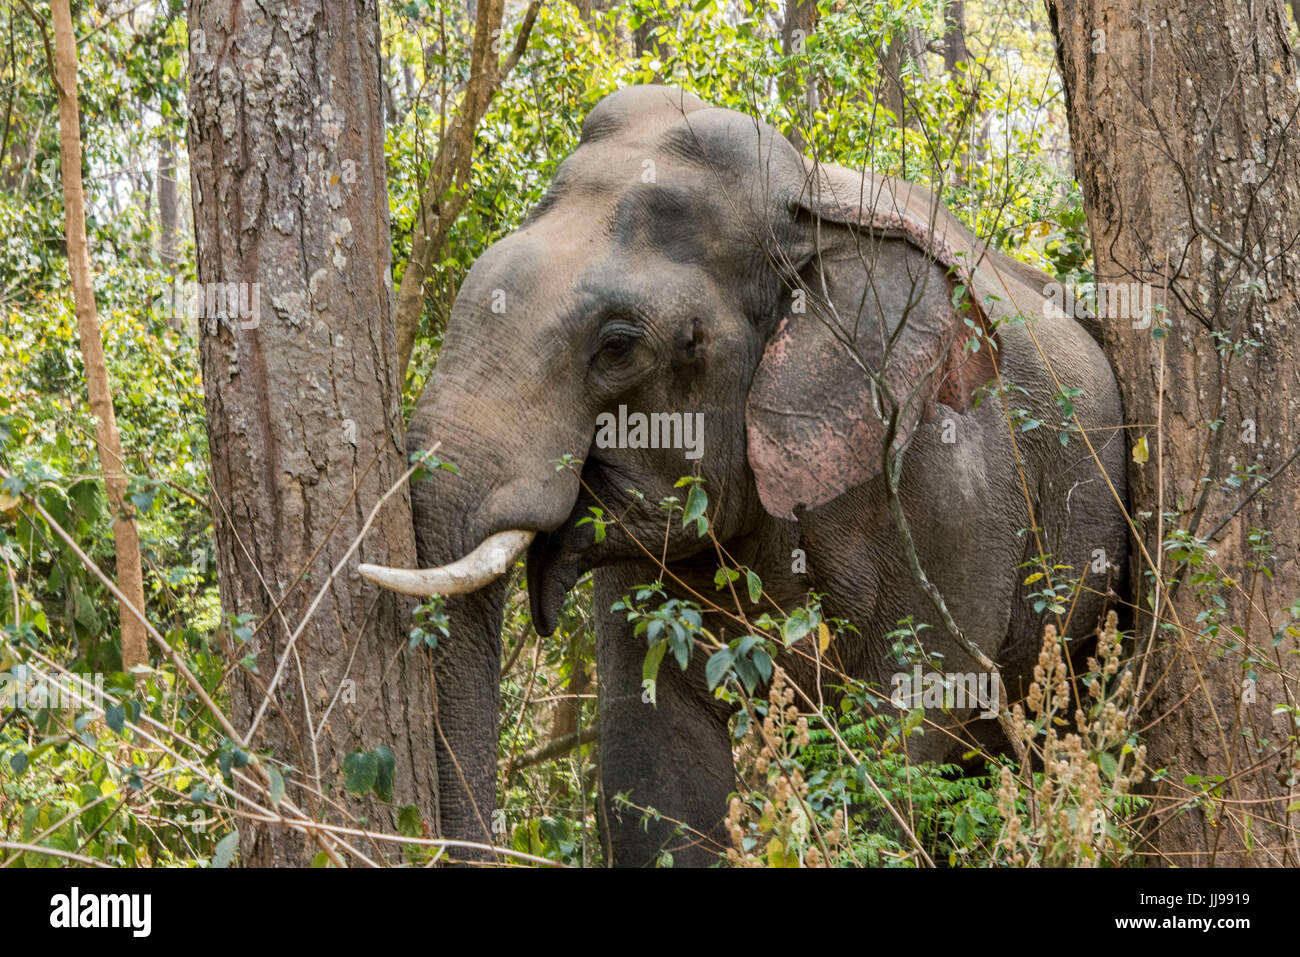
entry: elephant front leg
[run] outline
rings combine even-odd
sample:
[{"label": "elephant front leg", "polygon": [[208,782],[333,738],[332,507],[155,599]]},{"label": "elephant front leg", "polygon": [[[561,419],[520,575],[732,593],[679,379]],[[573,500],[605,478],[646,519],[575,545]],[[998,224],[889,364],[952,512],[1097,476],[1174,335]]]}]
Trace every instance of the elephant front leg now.
[{"label": "elephant front leg", "polygon": [[597,654],[600,769],[605,833],[611,845],[606,852],[616,866],[653,866],[667,853],[675,866],[709,866],[727,846],[723,822],[729,793],[734,790],[734,771],[727,715],[707,691],[702,656],[697,653],[684,674],[670,654],[661,662],[653,705],[642,685],[642,669],[647,646],[620,614],[610,615],[607,609],[634,585],[654,578],[653,572],[639,577],[602,568],[596,575]]}]

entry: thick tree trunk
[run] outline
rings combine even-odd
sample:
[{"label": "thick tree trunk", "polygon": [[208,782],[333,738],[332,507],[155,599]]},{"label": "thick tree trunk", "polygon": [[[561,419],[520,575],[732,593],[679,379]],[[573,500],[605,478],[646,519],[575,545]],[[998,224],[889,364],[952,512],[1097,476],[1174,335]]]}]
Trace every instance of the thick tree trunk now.
[{"label": "thick tree trunk", "polygon": [[[1180,865],[1297,865],[1294,804],[1300,767],[1296,752],[1297,644],[1290,607],[1300,593],[1300,465],[1291,458],[1300,447],[1300,349],[1295,338],[1300,317],[1300,145],[1297,141],[1297,89],[1284,8],[1275,0],[1243,4],[1205,0],[1049,0],[1080,183],[1092,231],[1098,283],[1144,283],[1168,310],[1144,328],[1140,308],[1104,318],[1105,337],[1124,395],[1131,442],[1145,437],[1150,460],[1130,467],[1131,508],[1148,558],[1136,553],[1137,652],[1152,651],[1136,663],[1144,696],[1141,721],[1151,767],[1168,769],[1145,827],[1154,861]],[[1179,533],[1207,539],[1211,550],[1188,572],[1162,542]],[[1151,558],[1160,561],[1159,585],[1152,579]]]},{"label": "thick tree trunk", "polygon": [[[90,407],[95,420],[96,446],[113,515],[113,528],[117,587],[140,616],[145,612],[141,558],[134,510],[126,500],[128,484],[104,354],[91,275],[85,218],[77,79],[77,56],[69,0],[53,0],[51,7],[55,41],[56,79],[59,107],[60,158],[64,200],[67,254],[81,349],[83,355]],[[125,670],[148,663],[147,634],[142,620],[124,603],[119,603],[122,665]]]},{"label": "thick tree trunk", "polygon": [[[376,799],[352,800],[342,789],[341,761],[349,752],[387,746],[396,758],[393,803],[416,803],[426,823],[436,823],[437,778],[430,664],[424,651],[405,651],[408,607],[358,578],[357,561],[410,567],[415,561],[412,520],[403,476],[406,460],[394,326],[377,7],[373,0],[323,0],[254,6],[195,0],[190,4],[190,152],[200,281],[205,285],[243,283],[241,315],[202,318],[201,352],[212,465],[213,507],[223,611],[251,617],[257,633],[248,645],[230,648],[235,660],[255,654],[257,673],[241,667],[231,680],[233,719],[251,748],[266,749],[296,770],[285,774],[291,798],[334,823],[365,817],[368,827],[394,831],[393,814]],[[240,824],[242,860],[251,865],[304,864],[317,848],[283,829]],[[358,553],[330,580],[371,510],[395,483],[401,486],[383,508]],[[322,586],[326,595],[292,649],[287,643]],[[274,682],[271,706],[263,712],[266,689]],[[397,853],[366,844],[368,855]]]}]

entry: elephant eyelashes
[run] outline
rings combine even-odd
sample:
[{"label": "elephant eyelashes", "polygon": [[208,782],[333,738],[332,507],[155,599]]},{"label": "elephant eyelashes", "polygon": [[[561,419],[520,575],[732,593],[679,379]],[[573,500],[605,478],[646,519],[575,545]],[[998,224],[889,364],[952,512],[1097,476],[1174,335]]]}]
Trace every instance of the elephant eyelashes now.
[{"label": "elephant eyelashes", "polygon": [[603,354],[614,356],[620,356],[630,351],[635,343],[634,338],[628,335],[618,334],[602,340],[600,349]]},{"label": "elephant eyelashes", "polygon": [[623,322],[613,322],[606,325],[601,331],[598,341],[598,354],[602,356],[615,359],[624,357],[632,351],[640,336],[639,330],[631,323]]}]

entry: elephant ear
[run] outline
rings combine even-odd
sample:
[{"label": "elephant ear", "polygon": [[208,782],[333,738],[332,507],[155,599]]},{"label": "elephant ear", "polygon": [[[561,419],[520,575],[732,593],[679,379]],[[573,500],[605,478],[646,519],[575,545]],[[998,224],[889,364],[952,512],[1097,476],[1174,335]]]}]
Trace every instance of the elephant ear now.
[{"label": "elephant ear", "polygon": [[763,506],[770,514],[787,519],[828,502],[881,473],[892,405],[873,377],[884,383],[898,407],[894,440],[901,446],[939,401],[959,413],[971,410],[976,390],[996,375],[989,343],[997,344],[987,319],[969,289],[978,243],[946,210],[933,204],[927,191],[903,182],[823,167],[811,172],[808,191],[790,202],[804,246],[789,258],[795,276],[779,308],[776,324],[750,388],[746,411],[748,455]]}]

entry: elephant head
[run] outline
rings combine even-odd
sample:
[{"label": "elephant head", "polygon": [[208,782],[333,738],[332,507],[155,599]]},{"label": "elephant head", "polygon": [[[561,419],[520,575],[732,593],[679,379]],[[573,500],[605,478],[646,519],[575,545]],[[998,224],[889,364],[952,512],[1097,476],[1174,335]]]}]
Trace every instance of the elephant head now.
[{"label": "elephant head", "polygon": [[[525,546],[532,618],[541,635],[551,634],[565,594],[587,569],[645,556],[641,543],[678,561],[712,545],[691,527],[666,523],[660,502],[684,473],[703,477],[710,497],[710,527],[720,542],[747,533],[770,516],[792,520],[881,472],[885,443],[903,440],[936,400],[963,409],[991,371],[965,344],[985,323],[977,308],[953,306],[968,236],[918,188],[811,166],[776,130],[742,113],[714,108],[682,91],[649,85],[610,94],[586,117],[579,147],[560,165],[547,195],[522,225],[479,257],[459,291],[435,372],[409,426],[411,449],[440,442],[438,455],[459,467],[411,487],[424,572],[366,567],[362,573],[387,587],[414,594],[448,593],[453,632],[435,665],[441,709],[441,822],[446,836],[483,840],[494,793],[502,573]],[[601,542],[583,520],[594,506],[619,519]],[[616,428],[639,414],[654,418],[641,440]]]}]

